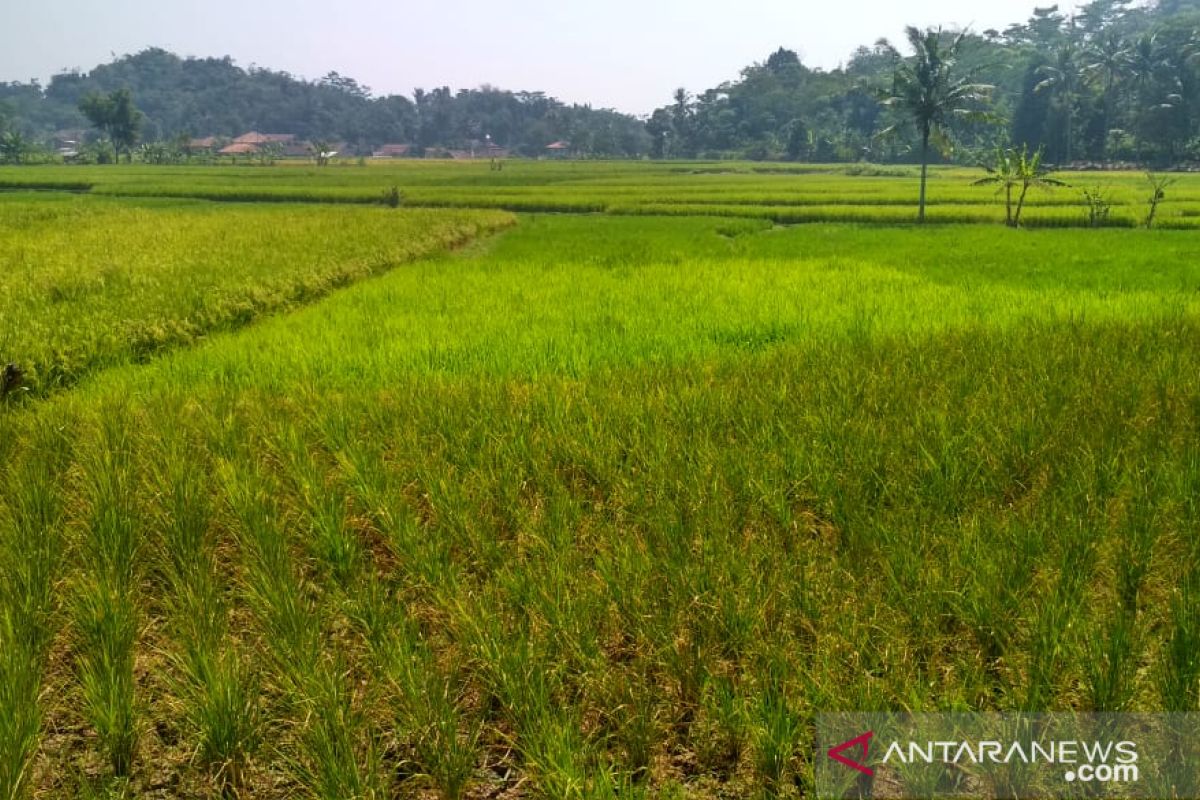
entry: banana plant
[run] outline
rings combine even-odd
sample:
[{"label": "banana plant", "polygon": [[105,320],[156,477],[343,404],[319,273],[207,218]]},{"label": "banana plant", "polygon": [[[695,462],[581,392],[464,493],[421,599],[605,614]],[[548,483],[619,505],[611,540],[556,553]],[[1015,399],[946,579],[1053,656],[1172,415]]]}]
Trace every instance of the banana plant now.
[{"label": "banana plant", "polygon": [[[1064,187],[1069,184],[1050,176],[1051,171],[1042,163],[1043,152],[1041,148],[1030,154],[1027,147],[1023,145],[1019,150],[1011,147],[997,147],[994,165],[984,165],[988,175],[976,181],[972,185],[998,185],[997,194],[1004,193],[1006,203],[1006,226],[1014,228],[1019,227],[1021,215],[1028,192],[1031,188],[1049,189],[1053,187]],[[1017,195],[1014,205],[1014,191]]]}]

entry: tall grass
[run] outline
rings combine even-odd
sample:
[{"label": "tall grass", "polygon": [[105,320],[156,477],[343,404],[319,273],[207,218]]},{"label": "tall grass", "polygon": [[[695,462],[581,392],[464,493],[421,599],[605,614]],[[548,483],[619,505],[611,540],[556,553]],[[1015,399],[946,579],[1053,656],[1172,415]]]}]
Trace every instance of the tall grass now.
[{"label": "tall grass", "polygon": [[149,477],[150,486],[158,500],[156,511],[157,596],[163,599],[159,610],[170,628],[173,691],[182,706],[182,716],[199,765],[207,770],[220,795],[235,796],[246,787],[246,772],[261,743],[263,728],[257,669],[230,638],[228,587],[220,561],[214,527],[214,500],[191,459],[200,455],[187,440],[165,434],[164,446],[169,453],[158,473]]},{"label": "tall grass", "polygon": [[[32,763],[43,732],[43,694],[48,649],[54,633],[58,599],[54,590],[61,575],[62,537],[60,526],[63,512],[59,486],[61,463],[50,455],[42,460],[24,462],[5,474],[6,515],[0,525],[0,798],[18,800],[33,795]],[[53,428],[35,430],[35,443],[47,454],[55,452],[62,444]]]},{"label": "tall grass", "polygon": [[78,637],[77,671],[84,715],[96,734],[114,778],[128,778],[132,774],[140,731],[134,671],[137,642],[142,622],[139,605],[142,539],[141,519],[135,496],[135,477],[132,471],[128,420],[115,415],[103,421],[94,438],[85,444],[79,455],[84,485],[82,490],[88,506],[80,552],[80,570],[73,588],[74,621]]},{"label": "tall grass", "polygon": [[[1200,412],[1197,244],[1180,232],[874,228],[824,225],[783,230],[753,220],[534,217],[482,248],[421,260],[302,309],[153,361],[100,372],[74,390],[0,412],[6,483],[32,512],[3,512],[5,547],[34,547],[12,532],[49,526],[64,534],[33,592],[3,590],[45,614],[9,613],[1,634],[35,619],[44,665],[23,655],[1,667],[23,677],[1,701],[13,706],[53,685],[78,698],[87,731],[66,737],[99,753],[132,793],[151,791],[148,761],[186,788],[242,796],[788,797],[811,791],[810,722],[817,711],[891,709],[1185,709],[1197,703],[1195,529],[1200,516],[1200,463],[1194,436]],[[49,771],[70,768],[61,743],[30,760],[49,721],[23,716],[6,732],[0,757],[27,792],[60,790]],[[80,596],[57,615],[58,584]],[[36,547],[7,558],[39,564]],[[72,714],[42,703],[31,714]]]},{"label": "tall grass", "polygon": [[290,722],[289,742],[278,753],[288,772],[312,797],[330,800],[341,798],[375,798],[384,796],[378,739],[363,711],[361,698],[348,678],[345,644],[330,635],[328,615],[334,612],[306,584],[291,553],[291,545],[279,520],[270,485],[234,461],[219,468],[225,495],[236,522],[239,545],[247,552],[244,592],[262,633],[274,691],[282,700]]}]

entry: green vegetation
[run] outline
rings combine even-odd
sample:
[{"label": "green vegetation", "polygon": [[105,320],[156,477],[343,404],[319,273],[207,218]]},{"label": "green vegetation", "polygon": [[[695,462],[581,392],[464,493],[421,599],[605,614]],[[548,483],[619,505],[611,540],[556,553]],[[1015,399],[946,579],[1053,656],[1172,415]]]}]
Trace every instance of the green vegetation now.
[{"label": "green vegetation", "polygon": [[883,103],[899,111],[914,128],[919,142],[919,162],[921,170],[918,212],[918,222],[925,222],[927,178],[931,141],[942,144],[941,150],[948,150],[951,125],[954,118],[983,113],[978,108],[988,99],[992,87],[972,82],[971,76],[956,74],[965,34],[958,34],[945,46],[940,29],[923,31],[910,26],[905,33],[915,53],[911,59],[900,64],[895,70],[892,89]]},{"label": "green vegetation", "polygon": [[[1190,232],[1163,230],[1010,230],[1000,226],[777,225],[741,213],[902,214],[910,222],[915,172],[897,175],[698,164],[516,165],[500,173],[443,165],[356,169],[97,170],[92,195],[0,195],[7,296],[0,331],[6,350],[47,388],[46,352],[83,352],[72,389],[0,407],[0,573],[0,796],[96,794],[285,797],[798,797],[810,787],[811,720],[817,711],[881,709],[1200,709],[1197,624],[1200,505],[1200,244]],[[929,211],[1004,218],[1003,208],[972,171],[931,171]],[[375,205],[228,204],[94,195],[157,191],[375,197]],[[523,214],[382,207],[377,198],[396,184],[405,204],[597,203],[607,214]],[[1026,222],[1086,224],[1088,207],[1068,189],[1029,197]],[[1141,221],[1145,177],[1103,175],[1118,220]],[[189,331],[144,364],[127,333],[152,324]],[[1159,218],[1184,225],[1200,186],[1181,178]],[[196,317],[196,296],[251,306],[253,313]],[[94,281],[55,304],[25,286]],[[7,182],[82,174],[41,168],[0,173]],[[372,275],[293,313],[262,317]]]},{"label": "green vegetation", "polygon": [[128,88],[121,88],[106,95],[90,94],[82,98],[79,103],[79,109],[93,126],[101,131],[113,148],[114,160],[118,160],[123,153],[128,162],[132,162],[133,148],[140,138],[144,114],[134,106],[132,94]]},{"label": "green vegetation", "polygon": [[[1020,227],[1021,217],[1030,188],[1046,189],[1067,186],[1064,182],[1050,176],[1050,171],[1043,163],[1041,150],[1030,155],[1026,147],[1019,150],[1011,148],[997,148],[994,164],[986,165],[987,175],[974,183],[977,185],[998,185],[997,194],[1003,193],[1005,198],[1005,223],[1010,227]],[[1106,222],[1108,217],[1107,205],[1102,206],[1099,189],[1083,190],[1083,199],[1088,208],[1087,220],[1089,227],[1100,227],[1100,222]],[[1013,190],[1018,190],[1014,205]],[[1106,208],[1101,217],[1100,207]]]},{"label": "green vegetation", "polygon": [[93,369],[149,357],[167,347],[190,343],[216,331],[243,325],[261,315],[306,302],[346,284],[513,222],[506,214],[322,207],[297,210],[293,207],[243,205],[233,208],[189,202],[144,201],[131,203],[68,197],[20,195],[0,201],[0,289],[5,297],[0,338],[0,358],[22,365],[27,389],[44,390],[71,384]]},{"label": "green vegetation", "polygon": [[[699,215],[753,217],[782,223],[823,222],[898,223],[916,221],[920,171],[916,168],[869,165],[766,165],[744,162],[514,162],[502,171],[490,170],[487,163],[419,161],[321,168],[283,164],[273,167],[160,167],[156,166],[0,168],[0,190],[60,190],[116,197],[200,199],[245,203],[274,202],[380,205],[425,208],[499,209],[517,212],[604,213],[623,215]],[[1067,185],[1051,191],[1028,192],[1019,222],[1026,227],[1101,226],[1127,227],[1145,224],[1149,192],[1145,175],[1134,172],[1069,172],[1055,172],[1054,180]],[[1005,200],[979,181],[979,168],[930,168],[926,215],[932,223],[1005,222]],[[1160,196],[1154,227],[1193,228],[1200,225],[1200,176],[1181,174],[1168,177],[1169,193]],[[1110,212],[1102,221],[1092,216],[1085,189],[1102,191]],[[1033,156],[1027,154],[1024,169],[1032,187],[1047,184],[1044,160],[1030,173]],[[1019,152],[1006,149],[1014,169],[1020,167]]]},{"label": "green vegetation", "polygon": [[[1071,9],[1049,4],[1003,29],[922,31],[911,55],[885,39],[855,49],[837,69],[804,66],[796,51],[782,47],[719,85],[691,92],[681,87],[644,121],[612,110],[564,104],[539,92],[511,92],[492,87],[416,89],[412,97],[373,95],[369,88],[335,71],[312,83],[270,69],[237,67],[229,58],[182,58],[155,47],[82,72],[67,70],[47,83],[0,83],[0,134],[6,127],[48,145],[55,131],[85,128],[80,102],[88,96],[130,90],[145,115],[144,134],[156,146],[140,154],[149,163],[213,159],[210,148],[189,148],[190,136],[229,138],[253,129],[292,133],[305,140],[345,143],[345,153],[364,156],[383,143],[405,143],[414,156],[484,151],[491,143],[516,156],[541,157],[551,142],[566,141],[571,156],[587,158],[635,157],[776,160],[820,163],[861,161],[921,163],[927,154],[920,125],[897,137],[879,135],[906,120],[878,103],[919,66],[923,53],[948,51],[957,43],[956,64],[977,83],[994,87],[991,122],[960,116],[942,126],[956,146],[940,156],[967,165],[1000,145],[1040,149],[1051,164],[1134,162],[1161,167],[1200,162],[1200,0],[1091,0]],[[95,140],[71,157],[95,163],[110,156],[109,144]],[[793,35],[802,49],[805,27],[801,19]]]}]

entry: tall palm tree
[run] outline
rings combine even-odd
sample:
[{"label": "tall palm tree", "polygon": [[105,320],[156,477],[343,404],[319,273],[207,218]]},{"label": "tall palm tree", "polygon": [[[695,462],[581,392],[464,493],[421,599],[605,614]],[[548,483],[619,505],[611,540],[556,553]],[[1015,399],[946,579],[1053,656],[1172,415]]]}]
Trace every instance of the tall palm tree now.
[{"label": "tall palm tree", "polygon": [[1078,60],[1075,44],[1068,42],[1057,49],[1053,63],[1044,65],[1037,70],[1043,79],[1035,86],[1035,93],[1048,90],[1054,93],[1063,109],[1065,133],[1065,162],[1073,161],[1074,149],[1074,106],[1079,87],[1083,80],[1083,73]]},{"label": "tall palm tree", "polygon": [[1144,106],[1149,102],[1147,98],[1152,94],[1152,86],[1162,64],[1162,49],[1159,45],[1157,33],[1145,33],[1138,37],[1131,46],[1127,59],[1127,68],[1130,81],[1135,92],[1136,103],[1140,106]]},{"label": "tall palm tree", "polygon": [[944,43],[941,28],[922,30],[911,26],[906,29],[906,36],[915,54],[900,64],[894,73],[892,90],[881,102],[904,113],[915,128],[920,141],[921,171],[918,222],[925,222],[927,172],[930,143],[935,139],[948,142],[948,128],[951,118],[978,115],[977,107],[988,99],[992,87],[973,82],[974,72],[957,76],[957,63],[965,32],[957,34],[948,44]]},{"label": "tall palm tree", "polygon": [[1108,161],[1108,137],[1113,121],[1115,90],[1117,83],[1128,71],[1131,52],[1130,46],[1117,30],[1108,28],[1083,51],[1086,61],[1083,67],[1084,74],[1101,88],[1103,101],[1103,138],[1101,144],[1102,161]]}]

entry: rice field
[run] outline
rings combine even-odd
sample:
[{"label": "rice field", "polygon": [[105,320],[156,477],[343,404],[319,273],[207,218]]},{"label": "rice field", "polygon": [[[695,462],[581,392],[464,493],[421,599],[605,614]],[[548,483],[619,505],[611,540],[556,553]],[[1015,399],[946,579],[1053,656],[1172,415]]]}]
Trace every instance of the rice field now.
[{"label": "rice field", "polygon": [[0,293],[4,298],[3,325],[0,329],[0,356],[23,366],[26,388],[42,391],[72,384],[91,370],[146,359],[165,348],[192,343],[214,332],[243,325],[262,315],[311,301],[338,287],[440,249],[457,246],[516,221],[508,214],[380,209],[349,210],[333,206],[298,211],[288,206],[247,204],[232,208],[188,201],[117,201],[46,194],[8,196],[0,204]]},{"label": "rice field", "polygon": [[[0,193],[1,357],[29,368],[32,390],[8,395],[0,420],[0,797],[487,798],[761,798],[811,795],[813,715],[829,710],[1200,710],[1200,240],[1186,230],[1009,230],[1000,225],[782,224],[726,211],[755,204],[703,202],[705,213],[507,213],[478,164],[244,170],[280,192],[356,191],[403,173],[406,199],[419,187],[476,198],[461,209],[384,208],[368,204],[218,203],[197,199],[205,181],[237,192],[240,170],[181,171],[173,186],[184,199],[104,191],[102,168],[90,193]],[[668,171],[668,165],[529,164],[498,172],[526,197],[685,197],[694,183],[745,182],[747,191],[849,197],[854,180],[899,198],[914,187],[910,176]],[[115,182],[166,181],[166,171],[112,169]],[[156,326],[171,332],[143,351],[129,332]],[[1134,203],[1139,176],[1110,176]],[[937,181],[966,197],[965,179],[947,171]],[[59,172],[3,172],[10,184]],[[53,372],[58,352],[74,353],[70,372]]]},{"label": "rice field", "polygon": [[[506,161],[499,171],[484,161],[344,161],[321,169],[299,161],[270,167],[229,166],[215,167],[94,166],[0,167],[0,190],[58,190],[122,197],[192,198],[231,202],[280,202],[381,204],[395,187],[407,207],[499,209],[517,212],[604,213],[619,215],[711,215],[761,218],[783,224],[818,222],[902,223],[915,221],[917,168],[905,166],[777,164],[738,162],[576,162]],[[1059,173],[1068,187],[1030,193],[1024,220],[1028,226],[1083,227],[1090,223],[1083,190],[1098,191],[1111,206],[1104,225],[1129,228],[1145,221],[1151,189],[1143,173],[1098,171]],[[973,186],[984,170],[959,167],[933,167],[928,194],[931,220],[943,223],[1002,223],[1004,207],[993,186]],[[1170,186],[1155,222],[1158,227],[1190,229],[1200,225],[1200,175],[1178,174]]]}]

